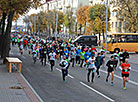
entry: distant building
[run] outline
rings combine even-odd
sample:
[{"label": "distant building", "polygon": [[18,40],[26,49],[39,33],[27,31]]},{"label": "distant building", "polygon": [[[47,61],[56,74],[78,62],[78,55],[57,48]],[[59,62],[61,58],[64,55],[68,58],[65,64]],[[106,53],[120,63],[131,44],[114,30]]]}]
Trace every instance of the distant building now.
[{"label": "distant building", "polygon": [[[118,33],[125,32],[125,22],[121,21],[117,19],[117,12],[114,11],[115,7],[114,7],[118,0],[114,0],[112,1],[114,2],[110,3],[111,0],[109,0],[109,4],[108,4],[110,9],[110,13],[111,13],[110,17],[111,31],[108,33]],[[101,4],[105,4],[106,6],[106,0],[101,1],[103,0],[90,0],[90,5]]]}]

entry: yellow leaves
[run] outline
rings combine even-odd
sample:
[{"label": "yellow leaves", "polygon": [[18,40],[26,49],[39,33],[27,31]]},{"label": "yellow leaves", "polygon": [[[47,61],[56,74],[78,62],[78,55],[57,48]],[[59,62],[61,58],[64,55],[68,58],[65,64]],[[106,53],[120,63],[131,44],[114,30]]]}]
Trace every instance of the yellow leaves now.
[{"label": "yellow leaves", "polygon": [[81,25],[85,24],[85,23],[87,20],[88,15],[87,17],[86,12],[89,7],[90,6],[83,6],[79,8],[77,12],[77,21],[81,24],[83,24]]}]

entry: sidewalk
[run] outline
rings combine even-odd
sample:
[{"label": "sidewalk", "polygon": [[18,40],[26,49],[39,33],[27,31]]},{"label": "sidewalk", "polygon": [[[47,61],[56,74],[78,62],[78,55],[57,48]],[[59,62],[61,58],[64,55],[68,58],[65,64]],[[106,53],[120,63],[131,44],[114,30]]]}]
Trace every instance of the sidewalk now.
[{"label": "sidewalk", "polygon": [[[25,82],[18,72],[14,72],[10,73],[7,71],[6,65],[3,65],[1,59],[0,62],[0,102],[39,102],[37,98],[29,87]],[[16,89],[17,87],[20,88],[22,89]]]}]

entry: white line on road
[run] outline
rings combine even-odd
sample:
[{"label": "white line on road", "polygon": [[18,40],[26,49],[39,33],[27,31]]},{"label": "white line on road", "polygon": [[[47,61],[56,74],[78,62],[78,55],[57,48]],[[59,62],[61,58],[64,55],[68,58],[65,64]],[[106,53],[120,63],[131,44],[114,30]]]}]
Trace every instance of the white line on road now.
[{"label": "white line on road", "polygon": [[102,96],[112,102],[114,102],[116,101],[112,99],[98,91],[93,88],[82,82],[79,83],[86,87],[98,94]]},{"label": "white line on road", "polygon": [[[138,86],[138,83],[131,80],[129,80],[130,83],[135,85]],[[114,74],[114,76],[120,79],[121,79],[123,78],[119,76]],[[103,70],[99,70],[102,72],[107,74],[107,72]]]},{"label": "white line on road", "polygon": [[138,72],[138,70],[132,69],[131,68],[132,71],[137,72]]},{"label": "white line on road", "polygon": [[[68,75],[69,77],[73,79],[75,78],[69,74]],[[55,69],[58,70],[59,72],[63,72],[58,68]]]},{"label": "white line on road", "polygon": [[33,88],[27,80],[23,75],[24,74],[20,73],[20,76],[24,79],[27,84],[31,89],[36,96],[39,100],[40,102],[44,102],[42,99]]}]

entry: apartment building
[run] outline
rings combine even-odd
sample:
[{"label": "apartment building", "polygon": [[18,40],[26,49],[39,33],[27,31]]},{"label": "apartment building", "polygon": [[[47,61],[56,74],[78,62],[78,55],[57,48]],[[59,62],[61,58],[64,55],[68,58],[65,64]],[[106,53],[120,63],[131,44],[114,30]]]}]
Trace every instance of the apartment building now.
[{"label": "apartment building", "polygon": [[[116,9],[115,4],[116,4],[118,0],[108,0],[109,1],[108,4],[110,9],[110,13],[111,13],[110,17],[111,31],[108,33],[116,33],[125,32],[125,22],[121,21],[117,19],[117,11],[116,13],[114,9]],[[106,2],[107,0],[102,0],[104,1],[100,0],[90,0],[90,5],[101,4],[106,4]]]}]

